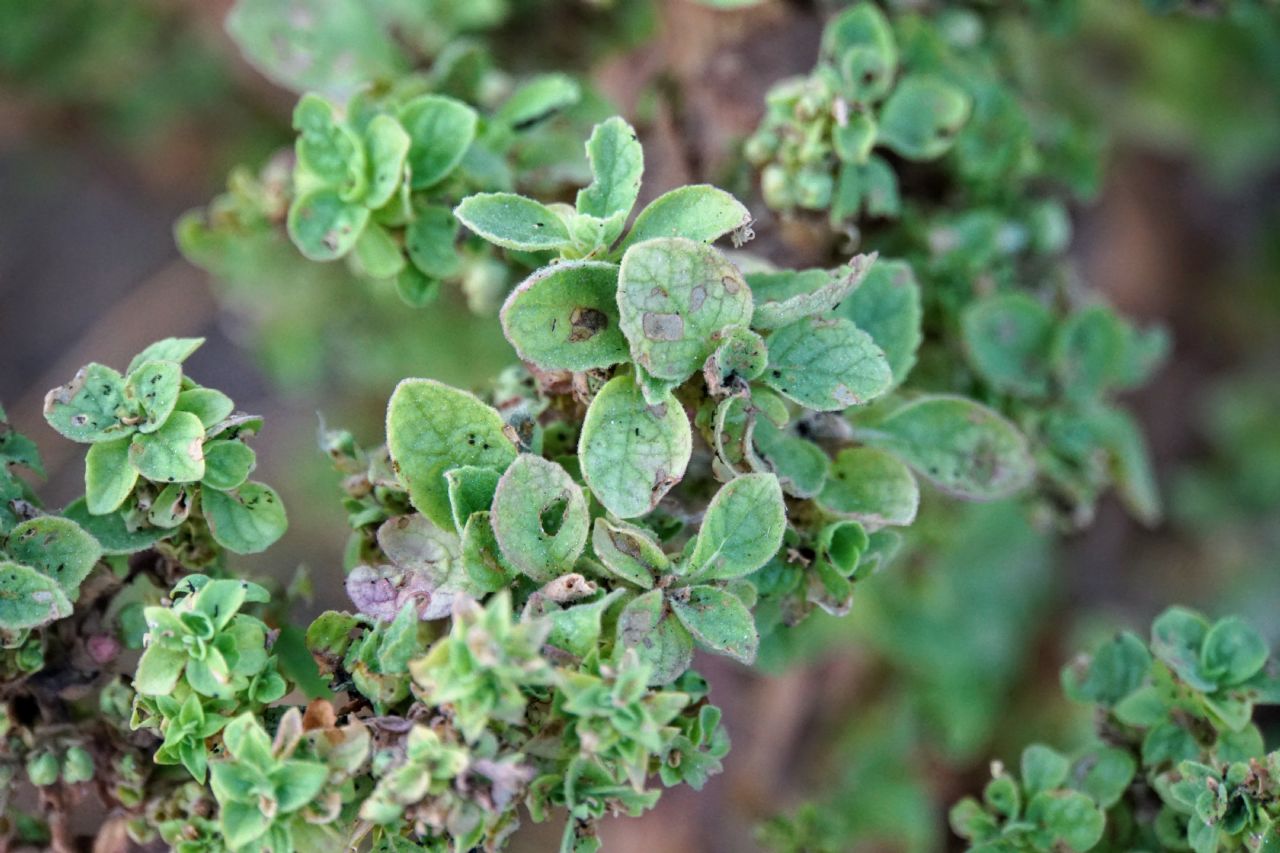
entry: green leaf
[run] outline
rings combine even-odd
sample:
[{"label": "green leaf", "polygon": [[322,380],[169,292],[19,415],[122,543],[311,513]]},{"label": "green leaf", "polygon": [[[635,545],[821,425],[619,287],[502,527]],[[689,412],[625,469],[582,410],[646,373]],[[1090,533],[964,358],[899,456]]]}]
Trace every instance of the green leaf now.
[{"label": "green leaf", "polygon": [[473,232],[484,239],[501,247],[522,251],[555,250],[570,246],[573,241],[567,227],[556,212],[534,200],[510,193],[482,193],[467,197],[453,210],[457,218]]},{"label": "green leaf", "polygon": [[115,440],[98,442],[90,447],[85,458],[85,498],[89,511],[96,515],[110,513],[117,509],[131,493],[138,478],[138,472],[129,461],[130,438],[126,436]]},{"label": "green leaf", "polygon": [[372,279],[393,279],[407,266],[404,255],[399,244],[387,229],[376,222],[369,222],[361,233],[354,247],[352,255],[355,269],[361,274]]},{"label": "green leaf", "polygon": [[159,644],[152,639],[139,661],[133,682],[134,689],[140,694],[160,696],[169,695],[173,690],[187,663],[188,653],[183,649],[170,648]]},{"label": "green leaf", "polygon": [[459,532],[463,531],[472,514],[479,512],[487,512],[492,505],[495,492],[501,475],[498,471],[488,468],[472,466],[462,466],[445,472],[447,490],[454,526]]},{"label": "green leaf", "polygon": [[108,440],[133,433],[136,427],[124,423],[123,418],[129,414],[125,408],[124,381],[120,374],[108,367],[92,362],[77,372],[71,382],[49,391],[44,400],[44,415],[48,423],[59,433],[72,441],[87,443]]},{"label": "green leaf", "polygon": [[186,412],[174,412],[161,428],[152,433],[134,435],[129,450],[129,460],[144,478],[156,483],[197,482],[204,476],[205,466],[203,451],[204,428],[197,416]]},{"label": "green leaf", "polygon": [[754,310],[751,326],[756,329],[768,330],[780,328],[812,315],[822,313],[833,308],[858,288],[874,265],[877,256],[873,254],[853,257],[847,268],[831,271],[815,269],[749,273],[746,278],[754,297]]},{"label": "green leaf", "polygon": [[1187,608],[1174,606],[1167,609],[1153,622],[1150,647],[1153,654],[1171,668],[1183,680],[1197,690],[1212,691],[1218,687],[1216,681],[1205,674],[1201,667],[1201,653],[1210,630],[1210,625],[1203,616]]},{"label": "green leaf", "polygon": [[1106,825],[1105,816],[1087,795],[1073,791],[1059,791],[1039,793],[1028,802],[1026,816],[1028,821],[1042,825],[1071,851],[1085,851],[1094,847],[1101,839]]},{"label": "green leaf", "polygon": [[509,586],[518,575],[517,570],[506,563],[501,554],[493,528],[491,513],[487,511],[473,513],[468,519],[462,532],[461,555],[464,570],[468,579],[480,590],[494,592]]},{"label": "green leaf", "polygon": [[445,278],[455,275],[460,267],[460,260],[456,247],[459,229],[457,220],[448,208],[436,205],[423,205],[416,208],[414,217],[407,226],[405,233],[405,248],[413,265],[424,274],[433,278]]},{"label": "green leaf", "polygon": [[713,248],[686,238],[655,239],[633,245],[623,256],[619,276],[618,302],[621,328],[630,345],[633,360],[654,377],[680,383],[699,370],[718,345],[719,335],[748,326],[752,313],[752,294],[738,270]]},{"label": "green leaf", "polygon": [[747,239],[752,218],[746,207],[730,194],[711,185],[689,185],[665,193],[646,206],[637,217],[623,244],[624,248],[655,238],[683,238],[699,242],[709,243],[731,232],[741,236],[742,242]]},{"label": "green leaf", "polygon": [[699,644],[712,651],[732,657],[745,664],[753,664],[758,649],[759,639],[752,615],[738,598],[728,591],[710,586],[699,585],[673,592],[669,598],[671,610]]},{"label": "green leaf", "polygon": [[1149,672],[1152,660],[1146,645],[1140,638],[1130,632],[1122,632],[1100,647],[1091,659],[1065,667],[1062,674],[1063,691],[1074,701],[1102,704],[1105,708],[1112,706],[1139,688]]},{"label": "green leaf", "polygon": [[1052,349],[1053,367],[1066,394],[1074,400],[1086,400],[1097,397],[1110,388],[1119,383],[1118,373],[1123,366],[1127,340],[1125,327],[1112,310],[1103,305],[1093,305],[1073,313],[1059,327]]},{"label": "green leaf", "polygon": [[868,402],[886,392],[891,386],[893,377],[886,357],[870,336],[845,319],[809,317],[775,331],[768,338],[769,362],[762,379],[771,388],[806,407],[820,411],[837,411]]},{"label": "green leaf", "polygon": [[204,445],[205,463],[205,472],[202,482],[211,488],[223,491],[231,490],[243,484],[256,466],[256,453],[240,440],[214,440]]},{"label": "green leaf", "polygon": [[559,464],[528,454],[521,454],[506,470],[498,484],[493,503],[492,522],[501,553],[509,563],[539,583],[547,583],[571,568],[585,546],[590,524],[586,500],[580,488]]},{"label": "green leaf", "polygon": [[178,363],[170,361],[148,361],[131,371],[126,380],[125,396],[132,409],[135,405],[144,418],[136,427],[140,433],[152,433],[162,425],[173,411],[181,389],[182,369]]},{"label": "green leaf", "polygon": [[596,518],[592,533],[592,547],[597,557],[610,573],[643,589],[651,589],[656,579],[670,570],[670,562],[659,544],[649,532],[635,526],[602,518]]},{"label": "green leaf", "polygon": [[152,343],[132,359],[126,370],[126,374],[131,374],[145,363],[151,361],[171,361],[181,364],[203,345],[205,338],[168,338]]},{"label": "green leaf", "polygon": [[635,649],[639,660],[651,668],[649,685],[669,684],[685,672],[691,664],[693,652],[693,639],[689,632],[672,613],[662,590],[656,589],[630,600],[620,613],[617,620],[617,648],[619,652],[626,649]]},{"label": "green leaf", "polygon": [[879,142],[910,160],[929,160],[937,158],[950,149],[956,136],[968,120],[971,109],[971,99],[959,88],[934,77],[911,75],[899,81],[879,113]]},{"label": "green leaf", "polygon": [[268,486],[250,480],[233,491],[219,491],[215,489],[203,489],[201,498],[203,512],[214,540],[235,553],[250,554],[262,552],[281,537],[287,526],[285,509],[277,494]]},{"label": "green leaf", "polygon": [[283,4],[275,0],[237,0],[227,17],[226,28],[249,62],[277,83],[295,92],[311,89],[346,94],[372,80],[383,79],[408,69],[403,53],[379,16],[371,14],[368,6],[358,0],[294,0]]},{"label": "green leaf", "polygon": [[1054,330],[1054,320],[1047,308],[1025,293],[1013,293],[990,298],[971,304],[962,315],[962,332],[967,355],[975,370],[997,389],[1024,396],[1039,396],[1048,392],[1050,377],[1050,352]]},{"label": "green leaf", "polygon": [[920,305],[920,287],[906,262],[880,258],[872,265],[860,286],[836,307],[836,315],[854,321],[854,325],[869,335],[884,354],[893,373],[893,385],[901,384],[915,364],[915,351],[919,350],[923,335],[920,331],[923,315]]},{"label": "green leaf", "polygon": [[703,365],[703,374],[710,392],[715,396],[727,389],[740,389],[745,384],[759,377],[766,368],[768,356],[767,348],[763,339],[750,329],[730,329],[721,338],[721,342]]},{"label": "green leaf", "polygon": [[516,130],[524,130],[548,118],[557,112],[578,102],[581,96],[581,88],[574,79],[565,74],[551,73],[537,76],[521,85],[497,110],[494,117],[496,121],[503,123]]},{"label": "green leaf", "polygon": [[1015,427],[995,412],[973,401],[949,395],[920,397],[877,419],[868,430],[855,425],[855,433],[867,443],[897,455],[914,470],[948,493],[971,500],[992,500],[1012,494],[1025,487],[1033,477],[1034,467],[1023,436]]},{"label": "green leaf", "polygon": [[755,572],[775,555],[781,546],[787,520],[781,487],[774,474],[750,474],[738,477],[723,486],[708,506],[688,564],[687,575],[690,583],[739,577]]},{"label": "green leaf", "polygon": [[919,489],[915,478],[905,464],[892,454],[870,447],[845,448],[837,456],[817,502],[824,510],[839,517],[860,521],[873,530],[886,526],[906,526],[914,522],[919,504]]},{"label": "green leaf", "polygon": [[146,516],[148,523],[160,528],[176,528],[188,519],[190,513],[194,488],[189,484],[174,484],[167,485],[154,499]]},{"label": "green leaf", "polygon": [[468,465],[503,471],[516,457],[516,448],[504,430],[504,423],[499,413],[471,394],[429,379],[406,379],[398,385],[389,402],[386,423],[388,449],[399,476],[406,487],[414,506],[442,529],[450,529],[453,523],[445,471]]},{"label": "green leaf", "polygon": [[633,128],[623,119],[615,116],[595,126],[586,146],[587,154],[593,177],[592,183],[577,194],[576,209],[580,213],[600,218],[608,223],[602,242],[606,245],[612,244],[620,234],[626,220],[638,197],[643,173],[643,151]]},{"label": "green leaf", "polygon": [[636,517],[652,510],[669,490],[682,479],[692,451],[692,435],[688,418],[678,401],[668,393],[657,405],[649,405],[631,376],[619,375],[610,380],[590,403],[583,424],[578,449],[584,480],[601,503],[618,518]]},{"label": "green leaf", "polygon": [[763,470],[771,471],[778,476],[784,492],[795,497],[812,498],[822,490],[830,469],[830,463],[825,451],[814,443],[777,427],[766,418],[756,420],[752,434],[761,460],[766,466]]},{"label": "green leaf", "polygon": [[445,179],[459,164],[475,137],[477,122],[476,112],[464,103],[442,95],[425,94],[411,100],[401,108],[399,118],[411,141],[408,157],[410,187],[416,191],[430,187]]},{"label": "green leaf", "polygon": [[53,516],[42,516],[18,524],[9,532],[4,549],[10,558],[35,569],[56,581],[69,599],[75,601],[81,583],[103,554],[97,540],[72,520]]},{"label": "green leaf", "polygon": [[1119,801],[1126,792],[1136,773],[1136,762],[1127,750],[1110,747],[1100,747],[1087,755],[1083,760],[1084,776],[1080,783],[1081,790],[1090,796],[1102,809],[1107,809]]},{"label": "green leaf", "polygon": [[291,239],[305,257],[315,261],[330,261],[343,257],[353,249],[370,218],[370,210],[361,204],[344,201],[334,189],[320,188],[298,196],[290,206],[287,217],[287,229]]},{"label": "green leaf", "polygon": [[578,604],[558,610],[552,610],[543,615],[553,624],[545,643],[583,658],[598,647],[602,626],[602,618],[618,599],[627,594],[621,589],[616,589],[596,600]]},{"label": "green leaf", "polygon": [[234,410],[234,403],[228,396],[217,390],[205,388],[193,388],[179,394],[175,406],[175,411],[188,412],[197,416],[204,427],[208,429],[228,417]]},{"label": "green leaf", "polygon": [[1033,744],[1025,748],[1021,756],[1021,778],[1025,792],[1030,796],[1061,787],[1066,780],[1070,767],[1070,762],[1065,756],[1042,744]]},{"label": "green leaf", "polygon": [[1200,655],[1202,671],[1222,685],[1233,686],[1246,681],[1262,669],[1269,655],[1267,644],[1260,634],[1243,619],[1237,616],[1230,616],[1216,622],[1204,638]]},{"label": "green leaf", "polygon": [[28,566],[12,561],[0,562],[0,629],[13,632],[37,627],[70,615],[73,607],[58,581]]},{"label": "green leaf", "polygon": [[368,158],[367,188],[363,201],[366,206],[375,209],[381,207],[390,201],[402,184],[406,164],[411,144],[409,135],[399,122],[389,115],[382,114],[374,117],[364,130],[364,140]]},{"label": "green leaf", "polygon": [[582,371],[608,366],[628,360],[627,342],[620,328],[616,296],[619,269],[614,265],[588,261],[562,263],[542,268],[524,281],[510,295],[500,311],[504,333],[522,359],[544,369]]},{"label": "green leaf", "polygon": [[105,554],[112,555],[131,554],[145,549],[157,541],[172,535],[175,531],[147,527],[135,528],[128,524],[120,511],[104,515],[93,515],[88,511],[85,499],[81,498],[67,506],[63,511],[63,516],[75,522],[98,541]]},{"label": "green leaf", "polygon": [[302,186],[314,185],[334,190],[344,201],[357,201],[364,195],[366,188],[366,161],[365,152],[360,140],[337,116],[334,107],[321,96],[309,92],[299,100],[293,115],[293,126],[299,133],[295,147],[299,174],[297,178]]},{"label": "green leaf", "polygon": [[874,118],[868,113],[860,113],[849,116],[843,125],[837,124],[833,130],[832,143],[837,156],[844,162],[861,165],[866,163],[874,147],[878,133],[878,126]]},{"label": "green leaf", "polygon": [[842,93],[855,104],[868,104],[883,98],[892,85],[898,62],[898,53],[891,26],[883,13],[873,3],[857,3],[831,20],[823,31],[822,56],[839,70],[843,84]]}]

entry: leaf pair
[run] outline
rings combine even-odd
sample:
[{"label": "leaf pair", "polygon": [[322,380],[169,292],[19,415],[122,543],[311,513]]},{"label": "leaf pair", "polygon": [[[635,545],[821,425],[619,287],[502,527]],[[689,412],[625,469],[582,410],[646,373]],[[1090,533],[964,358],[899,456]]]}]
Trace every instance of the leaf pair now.
[{"label": "leaf pair", "polygon": [[709,243],[728,233],[742,231],[750,225],[750,214],[730,194],[706,185],[684,187],[659,197],[640,213],[625,240],[614,249],[638,196],[643,170],[643,153],[633,127],[617,116],[597,125],[586,145],[593,178],[592,184],[580,191],[573,209],[565,205],[547,206],[526,197],[509,193],[485,193],[467,197],[453,212],[474,233],[494,244],[516,251],[551,252],[564,259],[599,258],[616,259],[628,246],[657,237],[680,237]]},{"label": "leaf pair", "polygon": [[100,558],[102,551],[95,539],[69,519],[50,516],[42,516],[19,523],[0,538],[0,631],[14,634],[69,616],[81,584]]}]

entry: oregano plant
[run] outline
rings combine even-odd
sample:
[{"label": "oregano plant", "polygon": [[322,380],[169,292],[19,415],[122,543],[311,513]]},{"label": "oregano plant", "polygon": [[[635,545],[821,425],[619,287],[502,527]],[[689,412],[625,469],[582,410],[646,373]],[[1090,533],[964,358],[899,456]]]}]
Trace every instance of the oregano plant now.
[{"label": "oregano plant", "polygon": [[[556,823],[563,853],[597,851],[606,818],[652,811],[667,787],[702,788],[733,759],[708,675],[784,657],[790,629],[850,615],[856,598],[896,563],[918,575],[928,548],[968,561],[970,528],[943,521],[959,502],[983,503],[1044,529],[1082,528],[1111,487],[1140,521],[1154,525],[1162,511],[1141,428],[1116,398],[1148,381],[1168,351],[1167,335],[1126,320],[1075,278],[1068,207],[1093,191],[1098,148],[1088,126],[1015,67],[1019,35],[1057,19],[1049,4],[850,3],[826,20],[814,71],[771,89],[737,171],[759,179],[738,196],[702,179],[672,188],[646,173],[644,102],[631,123],[570,73],[496,61],[508,4],[239,2],[227,27],[255,66],[296,92],[288,147],[258,168],[234,171],[225,194],[177,224],[187,257],[225,278],[255,281],[281,268],[303,281],[335,279],[363,309],[394,292],[399,321],[458,320],[453,284],[510,348],[507,369],[464,388],[441,381],[426,363],[387,387],[381,434],[371,443],[322,425],[318,443],[339,477],[347,546],[314,569],[345,603],[297,620],[306,578],[250,577],[236,558],[269,550],[288,527],[279,493],[253,478],[260,419],[187,373],[202,338],[163,338],[120,369],[90,362],[45,397],[44,420],[57,435],[84,446],[83,495],[54,512],[29,479],[43,474],[35,442],[0,421],[0,845],[83,849],[77,810],[92,801],[104,816],[94,849],[159,844],[178,851],[503,850],[524,821]],[[1280,699],[1267,641],[1238,616],[1211,620],[1176,605],[1156,619],[1149,643],[1126,631],[1067,668],[1061,682],[1071,699],[1096,706],[1097,741],[1071,755],[1037,743],[951,811],[951,827],[976,850],[1279,850],[1277,760],[1253,712]],[[919,662],[949,642],[953,624],[924,611],[898,613]],[[812,236],[806,253],[752,242],[780,222]],[[782,848],[813,850],[801,821],[774,821],[765,835]],[[377,328],[341,341],[373,363]]]}]

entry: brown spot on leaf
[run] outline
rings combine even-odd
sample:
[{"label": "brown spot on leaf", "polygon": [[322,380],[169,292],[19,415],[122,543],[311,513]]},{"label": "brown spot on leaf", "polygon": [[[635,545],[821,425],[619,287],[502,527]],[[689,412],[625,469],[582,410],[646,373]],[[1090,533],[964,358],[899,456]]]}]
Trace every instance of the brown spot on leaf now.
[{"label": "brown spot on leaf", "polygon": [[571,343],[577,343],[590,339],[608,327],[608,315],[594,308],[579,306],[573,309],[570,318],[572,330],[567,340]]},{"label": "brown spot on leaf", "polygon": [[677,341],[682,339],[684,335],[684,322],[680,315],[672,313],[664,313],[648,312],[643,315],[642,325],[645,336],[650,340],[659,341]]}]

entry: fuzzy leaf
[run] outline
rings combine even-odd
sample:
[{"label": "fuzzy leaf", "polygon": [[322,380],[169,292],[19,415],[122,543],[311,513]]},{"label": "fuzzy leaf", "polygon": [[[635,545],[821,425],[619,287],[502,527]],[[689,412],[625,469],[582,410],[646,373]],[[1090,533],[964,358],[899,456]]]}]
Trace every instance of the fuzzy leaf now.
[{"label": "fuzzy leaf", "polygon": [[44,415],[49,424],[63,436],[73,441],[85,443],[108,440],[133,433],[136,428],[123,422],[122,415],[126,415],[123,377],[113,369],[96,363],[91,363],[77,372],[71,382],[49,391],[44,400]]},{"label": "fuzzy leaf", "polygon": [[195,414],[200,420],[203,426],[207,429],[227,418],[234,410],[234,403],[228,396],[217,390],[205,388],[193,388],[179,394],[175,406],[175,410]]},{"label": "fuzzy leaf", "polygon": [[968,357],[975,370],[999,390],[1026,396],[1038,396],[1047,392],[1050,378],[1050,350],[1053,339],[1054,322],[1049,310],[1025,293],[1011,293],[973,303],[966,309],[962,318],[963,337]]},{"label": "fuzzy leaf", "polygon": [[585,546],[590,524],[586,500],[580,488],[558,464],[533,455],[521,454],[506,470],[498,484],[493,503],[492,522],[501,553],[509,563],[536,581],[547,584],[573,565]]},{"label": "fuzzy leaf", "polygon": [[642,148],[632,127],[620,117],[613,117],[595,126],[586,146],[587,154],[593,177],[592,183],[577,194],[576,205],[577,212],[606,220],[608,226],[602,242],[607,246],[616,240],[639,194],[644,165]]},{"label": "fuzzy leaf", "polygon": [[619,615],[617,622],[617,646],[619,650],[633,648],[641,662],[651,666],[649,685],[663,685],[672,682],[690,668],[693,652],[693,640],[689,632],[671,612],[662,590],[652,590],[628,602]]},{"label": "fuzzy leaf", "polygon": [[80,584],[93,568],[103,553],[98,542],[71,520],[53,516],[42,516],[20,523],[8,535],[4,549],[10,558],[32,568],[53,579],[60,587],[68,599],[73,601],[77,598]]},{"label": "fuzzy leaf", "polygon": [[936,78],[924,76],[908,76],[898,82],[879,114],[879,142],[909,160],[929,160],[937,158],[950,149],[956,136],[968,120],[971,108],[971,99],[959,88]]},{"label": "fuzzy leaf", "polygon": [[0,629],[13,632],[37,627],[70,615],[72,611],[71,603],[56,580],[20,563],[6,561],[0,563]]},{"label": "fuzzy leaf", "polygon": [[120,511],[102,515],[93,515],[88,511],[85,499],[81,498],[64,508],[63,516],[75,522],[98,541],[105,554],[114,555],[131,554],[145,549],[157,541],[172,535],[175,531],[145,526],[135,529],[128,524]]},{"label": "fuzzy leaf", "polygon": [[129,373],[125,385],[125,396],[131,407],[136,406],[144,418],[137,426],[137,430],[142,433],[154,432],[164,423],[173,411],[181,389],[182,369],[178,363],[170,361],[147,361]]},{"label": "fuzzy leaf", "polygon": [[830,310],[852,293],[862,282],[874,265],[877,256],[873,254],[855,256],[847,267],[831,272],[817,269],[751,273],[746,276],[754,297],[754,311],[751,323],[752,328],[765,330],[781,328],[806,317]]},{"label": "fuzzy leaf", "polygon": [[425,94],[411,100],[401,108],[399,118],[411,141],[407,159],[409,172],[410,187],[415,190],[431,187],[444,179],[458,166],[475,137],[477,122],[476,112],[464,103],[442,95]]},{"label": "fuzzy leaf", "polygon": [[146,362],[151,361],[171,361],[181,364],[206,342],[201,336],[197,338],[168,338],[157,341],[148,346],[132,359],[126,370],[126,374],[131,374]]},{"label": "fuzzy leaf", "polygon": [[204,445],[205,463],[205,472],[202,482],[211,488],[225,491],[233,489],[243,484],[256,466],[256,454],[252,449],[239,440],[214,440]]},{"label": "fuzzy leaf", "polygon": [[369,222],[362,231],[353,249],[352,258],[356,270],[361,274],[372,279],[392,279],[408,266],[400,246],[388,230],[377,222]]},{"label": "fuzzy leaf", "polygon": [[457,218],[473,232],[488,241],[504,248],[525,251],[555,250],[572,245],[572,238],[567,227],[556,212],[534,200],[510,193],[482,193],[467,197],[453,210]]},{"label": "fuzzy leaf", "polygon": [[690,582],[741,577],[756,571],[773,557],[781,546],[787,520],[781,487],[774,474],[751,474],[738,477],[723,486],[708,506],[689,561],[687,573]]},{"label": "fuzzy leaf", "polygon": [[129,459],[130,438],[126,436],[115,440],[98,442],[90,447],[85,458],[85,498],[89,511],[97,516],[112,512],[120,506],[133,490],[139,475]]},{"label": "fuzzy leaf", "polygon": [[367,170],[367,188],[363,202],[366,206],[375,209],[387,204],[401,186],[411,143],[409,135],[401,124],[389,115],[382,114],[374,117],[364,131],[365,147],[368,155]]},{"label": "fuzzy leaf", "polygon": [[917,481],[905,464],[894,455],[871,447],[843,449],[835,459],[830,476],[817,501],[823,509],[839,517],[860,521],[873,530],[887,525],[898,526],[910,525],[915,519],[919,501]]},{"label": "fuzzy leaf", "polygon": [[584,479],[598,500],[619,519],[635,517],[651,511],[667,492],[682,479],[692,451],[692,434],[688,419],[681,405],[669,394],[657,405],[650,406],[631,377],[622,375],[610,380],[589,404],[579,442],[579,454]]},{"label": "fuzzy leaf", "polygon": [[1222,685],[1236,685],[1246,681],[1262,669],[1269,655],[1267,644],[1260,634],[1242,618],[1233,615],[1216,622],[1204,639],[1201,653],[1202,671]]},{"label": "fuzzy leaf", "polygon": [[778,477],[784,492],[795,497],[810,498],[820,493],[828,476],[830,465],[826,452],[816,444],[777,427],[768,418],[756,420],[752,434],[760,460]]},{"label": "fuzzy leaf", "polygon": [[260,483],[251,481],[230,492],[207,489],[202,490],[202,508],[214,540],[235,553],[244,554],[259,553],[278,540],[288,526],[284,507],[277,494],[271,488]]},{"label": "fuzzy leaf", "polygon": [[669,570],[670,562],[657,541],[645,530],[628,524],[612,522],[604,518],[596,518],[592,533],[592,546],[596,556],[610,573],[643,589],[652,589],[656,578]]},{"label": "fuzzy leaf", "polygon": [[187,663],[188,655],[184,650],[163,646],[153,640],[147,647],[139,661],[133,684],[135,690],[142,695],[164,696],[172,692]]},{"label": "fuzzy leaf", "polygon": [[389,402],[386,423],[387,442],[390,455],[415,507],[442,529],[454,526],[445,471],[467,465],[502,471],[516,458],[516,448],[504,431],[504,423],[499,413],[471,394],[429,379],[406,379],[398,385]]},{"label": "fuzzy leaf", "polygon": [[686,238],[653,239],[630,247],[622,259],[617,297],[622,331],[628,339],[633,360],[656,378],[680,383],[699,370],[718,345],[718,333],[747,327],[752,315],[752,294],[738,270],[713,248]]},{"label": "fuzzy leaf", "polygon": [[455,529],[461,533],[472,515],[478,512],[488,512],[492,504],[497,485],[501,476],[499,472],[489,468],[470,466],[462,466],[445,472],[448,496]]},{"label": "fuzzy leaf", "polygon": [[712,651],[730,656],[746,664],[754,663],[759,643],[759,637],[751,613],[736,596],[725,590],[710,586],[700,585],[673,593],[669,598],[672,611],[699,644]]},{"label": "fuzzy leaf", "polygon": [[203,450],[204,428],[197,416],[186,412],[174,412],[161,428],[152,433],[134,435],[129,450],[129,460],[143,477],[156,483],[193,482],[202,479],[205,469]]},{"label": "fuzzy leaf", "polygon": [[524,281],[508,297],[501,312],[504,333],[521,358],[544,369],[582,371],[609,366],[628,359],[627,342],[620,329],[616,295],[618,284],[618,268],[611,264],[583,261],[558,264],[542,268]]},{"label": "fuzzy leaf", "polygon": [[306,180],[335,191],[346,201],[357,201],[366,189],[366,163],[365,152],[360,140],[338,117],[333,106],[321,96],[309,93],[300,99],[294,111],[293,126],[299,133],[295,147],[300,180]]},{"label": "fuzzy leaf", "polygon": [[752,218],[746,207],[729,193],[709,185],[689,185],[667,192],[646,206],[638,216],[623,244],[624,248],[655,238],[683,238],[694,241],[709,243],[731,232],[745,236],[749,231]]},{"label": "fuzzy leaf", "polygon": [[290,206],[287,217],[287,229],[291,239],[306,258],[316,261],[330,261],[345,256],[353,249],[370,218],[370,210],[362,204],[344,201],[336,190],[328,188],[319,188],[298,196]]},{"label": "fuzzy leaf", "polygon": [[457,220],[449,209],[438,205],[422,205],[415,210],[415,215],[405,230],[405,248],[414,266],[425,275],[435,278],[446,278],[457,273],[461,264],[456,247],[459,227]]},{"label": "fuzzy leaf", "polygon": [[908,263],[880,258],[870,269],[861,283],[836,309],[836,314],[852,321],[860,329],[870,335],[885,354],[891,369],[895,385],[902,383],[915,363],[917,351],[922,339],[922,313],[920,288]]},{"label": "fuzzy leaf", "polygon": [[854,429],[865,442],[893,453],[919,474],[950,494],[973,500],[992,500],[1009,495],[1025,487],[1034,476],[1034,464],[1028,452],[1025,439],[1015,427],[994,411],[970,400],[953,396],[921,396],[878,419],[868,430]]},{"label": "fuzzy leaf", "polygon": [[836,411],[868,402],[886,392],[892,384],[892,373],[885,355],[868,334],[844,318],[823,319],[810,317],[774,331],[768,339],[769,363],[762,379],[771,388],[806,407],[821,411]]},{"label": "fuzzy leaf", "polygon": [[494,118],[516,130],[523,130],[544,120],[555,113],[578,102],[581,96],[581,86],[566,74],[551,73],[537,76],[521,85],[496,111]]}]

